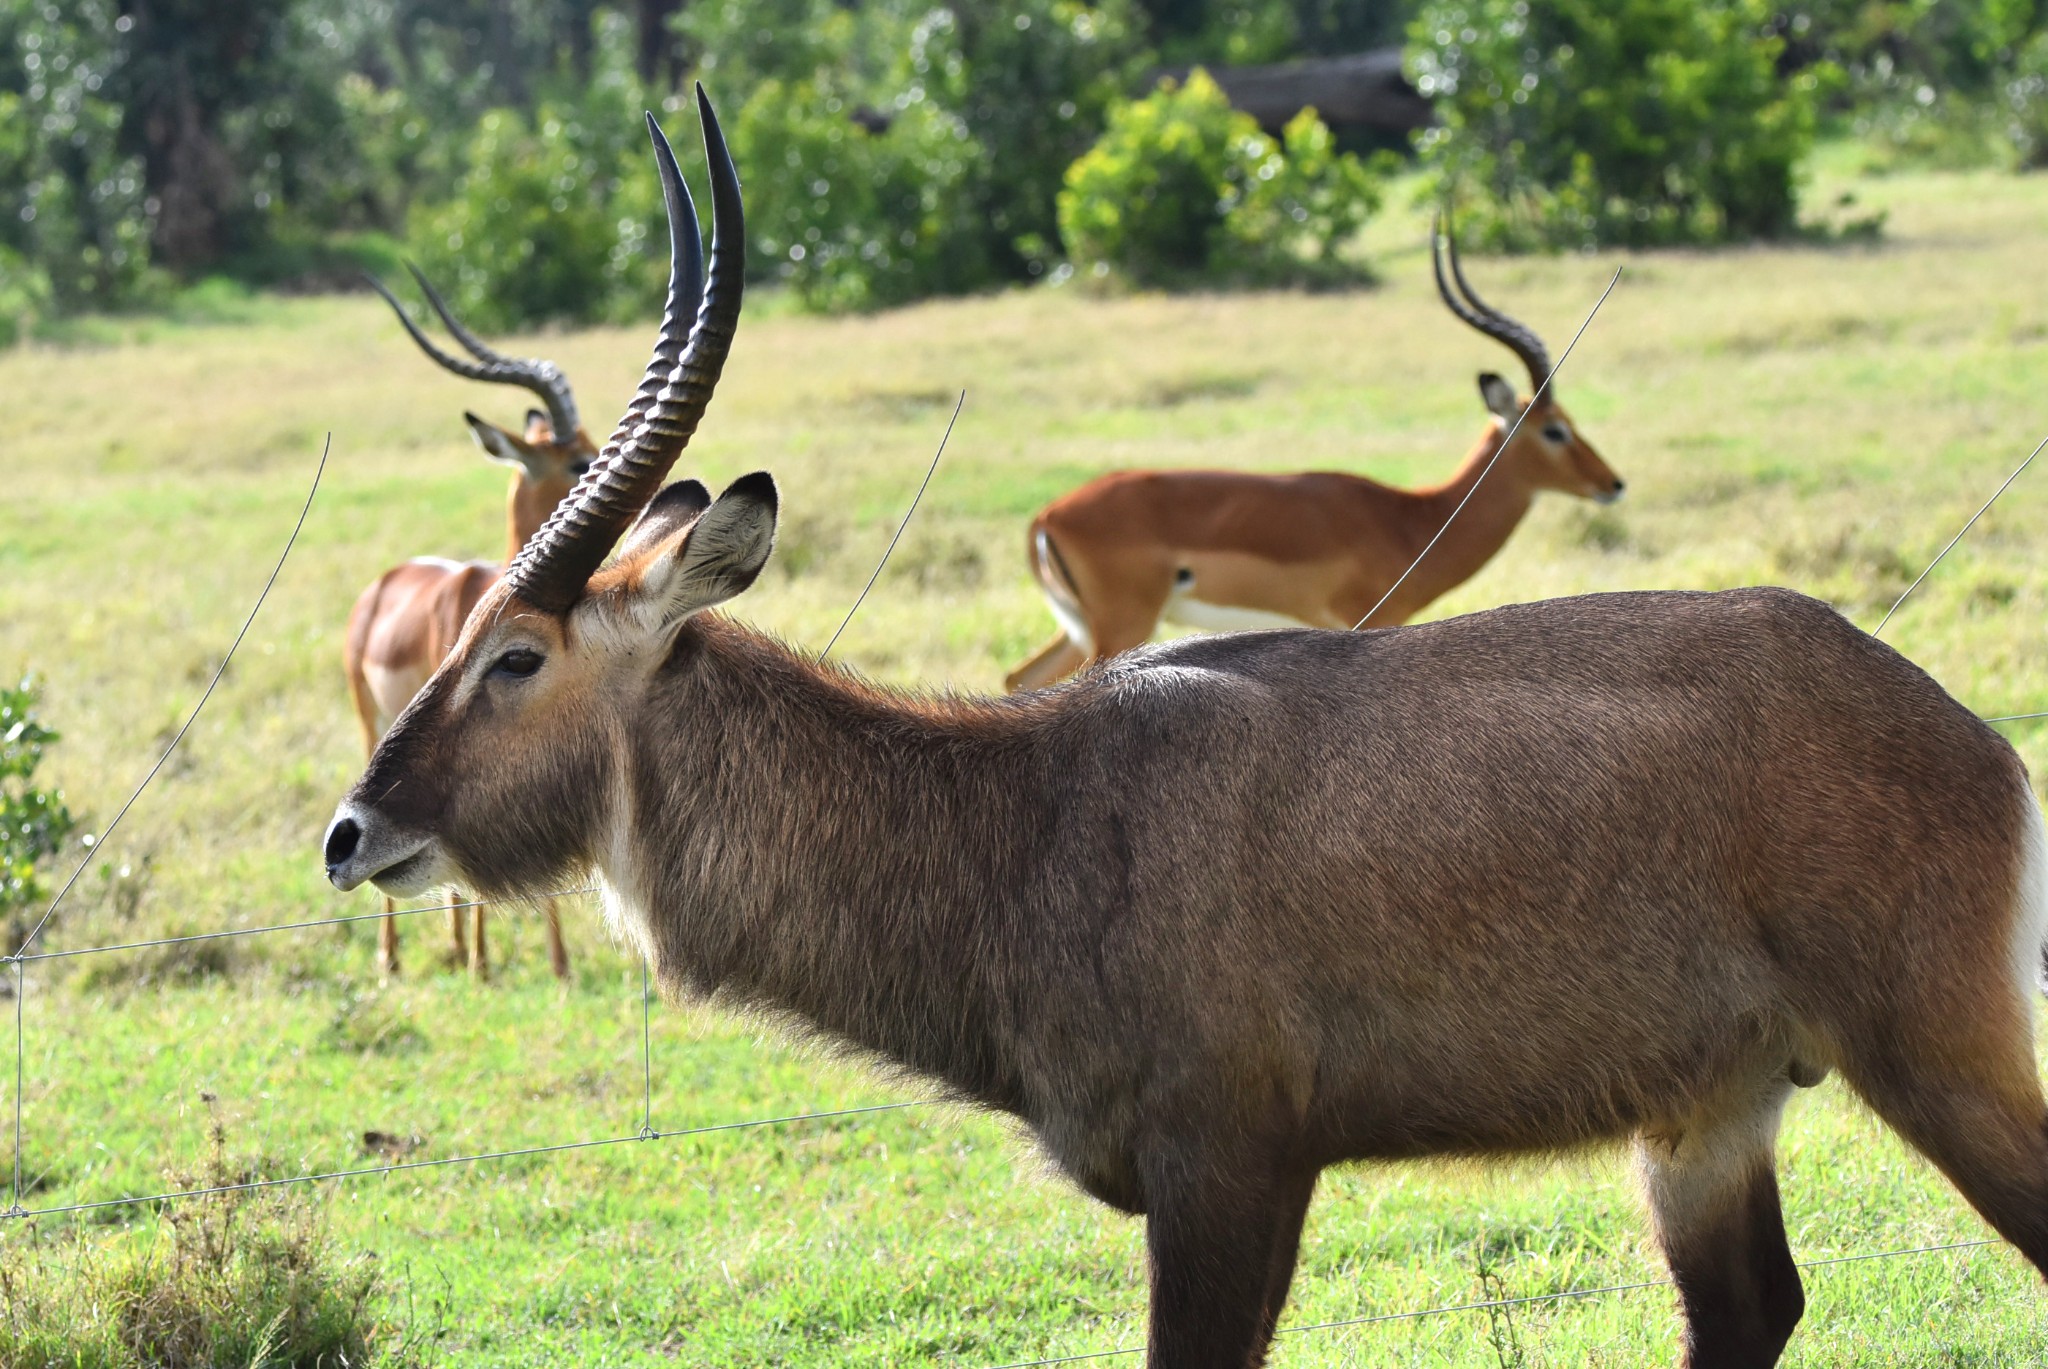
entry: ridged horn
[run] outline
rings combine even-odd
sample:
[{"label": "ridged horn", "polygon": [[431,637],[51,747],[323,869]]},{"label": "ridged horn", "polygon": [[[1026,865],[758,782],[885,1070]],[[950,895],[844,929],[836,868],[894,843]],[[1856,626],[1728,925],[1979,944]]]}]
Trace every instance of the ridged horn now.
[{"label": "ridged horn", "polygon": [[486,346],[458,321],[418,267],[410,262],[406,264],[432,307],[455,338],[478,359],[471,362],[444,352],[417,326],[398,299],[373,275],[364,277],[393,310],[412,339],[428,357],[447,370],[466,378],[485,382],[517,385],[535,394],[546,407],[555,443],[563,445],[573,441],[580,425],[577,407],[566,377],[550,360],[510,358]]},{"label": "ridged horn", "polygon": [[[511,591],[546,612],[563,613],[580,598],[590,577],[656,493],[693,434],[709,402],[731,346],[740,313],[745,262],[744,223],[739,180],[710,101],[700,84],[696,90],[712,193],[713,225],[709,272],[680,360],[673,355],[674,337],[688,304],[700,246],[687,256],[677,248],[662,331],[641,386],[600,458],[515,558],[505,574]],[[697,239],[699,231],[691,201],[667,142],[649,115],[673,243],[681,234]]]},{"label": "ridged horn", "polygon": [[[1440,295],[1453,314],[1479,332],[1507,346],[1522,361],[1530,376],[1532,395],[1543,386],[1552,371],[1547,349],[1539,336],[1526,325],[1485,303],[1470,286],[1463,274],[1453,232],[1449,229],[1447,217],[1439,212],[1432,231],[1432,262]],[[1463,299],[1454,294],[1444,272],[1447,255],[1451,274]]]}]

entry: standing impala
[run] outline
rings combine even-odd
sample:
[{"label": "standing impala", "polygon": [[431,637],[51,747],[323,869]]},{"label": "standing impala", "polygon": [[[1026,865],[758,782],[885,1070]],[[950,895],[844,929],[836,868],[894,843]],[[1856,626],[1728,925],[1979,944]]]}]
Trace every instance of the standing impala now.
[{"label": "standing impala", "polygon": [[[1400,624],[1480,570],[1505,543],[1540,491],[1553,490],[1608,502],[1620,497],[1625,484],[1582,437],[1544,382],[1552,370],[1546,349],[1533,330],[1485,304],[1465,281],[1453,241],[1440,228],[1431,238],[1439,294],[1454,316],[1513,351],[1529,373],[1532,399],[1521,399],[1497,373],[1480,373],[1479,390],[1493,420],[1458,472],[1444,485],[1410,492],[1346,473],[1263,474],[1213,470],[1133,470],[1107,474],[1052,502],[1031,523],[1026,555],[1060,629],[1051,642],[1005,678],[1009,690],[1036,688],[1147,641],[1161,621],[1214,630],[1297,625],[1341,627]],[[1469,501],[1420,566],[1382,606],[1377,605],[1469,495]],[[1446,255],[1458,288],[1454,293],[1443,269]]]},{"label": "standing impala", "polygon": [[1262,1362],[1291,1281],[1302,1223],[1321,1169],[1344,1160],[1543,1153],[1628,1139],[1675,1284],[1692,1369],[1773,1365],[1804,1307],[1773,1174],[1774,1135],[1786,1097],[1835,1069],[2031,1260],[2048,1270],[2048,1120],[2031,1045],[2032,984],[2048,912],[2048,837],[2014,751],[1909,662],[1817,602],[1784,590],[1613,594],[1510,607],[1427,625],[1356,633],[1295,629],[1193,639],[1132,653],[1064,688],[996,700],[899,693],[822,665],[712,611],[749,587],[771,555],[778,495],[765,473],[742,477],[714,501],[693,479],[659,488],[709,403],[739,317],[744,242],[737,177],[699,90],[715,201],[711,281],[681,360],[665,337],[648,368],[661,392],[485,596],[450,656],[383,739],[325,836],[332,883],[408,895],[446,881],[509,897],[595,870],[613,923],[643,951],[662,985],[784,1014],[934,1078],[949,1094],[1018,1116],[1085,1191],[1148,1222],[1152,1369],[1242,1369]]},{"label": "standing impala", "polygon": [[[386,572],[362,592],[349,617],[343,665],[369,752],[455,644],[466,617],[502,572],[499,564],[418,557]],[[433,344],[380,281],[371,280],[418,346],[435,362],[464,378],[519,386],[536,393],[547,409],[528,411],[524,433],[516,436],[468,412],[463,416],[487,456],[514,468],[508,503],[508,561],[515,556],[590,466],[598,451],[583,427],[567,379],[551,361],[508,358],[483,344],[453,314],[417,267],[410,269],[433,310],[475,361],[450,356]],[[472,908],[473,935],[466,944],[462,909],[450,906],[452,954],[458,965],[466,958],[477,978],[489,977],[484,907]],[[692,299],[702,291],[701,245],[675,240],[671,282]],[[550,966],[557,978],[568,978],[569,964],[554,899],[544,899]],[[387,897],[378,958],[385,973],[398,973],[396,905]]]}]

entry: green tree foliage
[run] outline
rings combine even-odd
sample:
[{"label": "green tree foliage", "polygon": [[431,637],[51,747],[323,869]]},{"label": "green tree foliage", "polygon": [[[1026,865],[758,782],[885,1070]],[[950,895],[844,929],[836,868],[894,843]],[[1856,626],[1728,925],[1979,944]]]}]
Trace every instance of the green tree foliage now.
[{"label": "green tree foliage", "polygon": [[0,687],[0,915],[9,925],[8,947],[11,954],[26,931],[20,919],[38,911],[51,895],[40,874],[48,859],[59,852],[77,824],[58,792],[36,787],[35,776],[46,747],[58,739],[58,734],[40,722],[35,713],[36,691],[32,681],[25,678],[13,687]]},{"label": "green tree foliage", "polygon": [[[410,246],[430,276],[471,324],[492,329],[545,320],[582,321],[636,317],[660,306],[666,256],[659,195],[641,115],[644,108],[662,106],[637,78],[623,18],[602,17],[590,83],[581,87],[566,73],[530,116],[513,107],[485,112],[461,155],[463,167],[447,200],[420,206],[411,217]],[[671,135],[684,158],[700,155],[680,119],[670,115]]]},{"label": "green tree foliage", "polygon": [[740,99],[733,146],[748,176],[756,268],[778,274],[812,307],[861,307],[1033,278],[1058,254],[1057,190],[1066,167],[1094,141],[1110,106],[1143,67],[1142,37],[1124,0],[1019,0],[1011,4],[963,3],[948,7],[889,0],[849,7],[827,0],[704,0],[683,10],[679,22],[723,108]]},{"label": "green tree foliage", "polygon": [[1352,155],[1341,153],[1313,111],[1303,110],[1276,144],[1250,117],[1232,109],[1212,79],[1198,67],[1185,84],[1165,80],[1153,94],[1115,110],[1103,138],[1068,171],[1060,198],[1061,226],[1077,267],[1095,274],[1115,273],[1139,285],[1169,286],[1195,282],[1310,283],[1356,273],[1337,254],[1379,204],[1380,186],[1373,172]]},{"label": "green tree foliage", "polygon": [[1412,68],[1419,88],[1436,99],[1444,124],[1422,139],[1453,194],[1478,200],[1460,219],[1474,235],[1496,245],[1637,246],[1732,241],[1789,234],[1797,227],[1796,168],[1813,138],[1822,73],[1811,69],[1785,80],[1776,71],[1784,43],[1770,31],[1764,0],[1442,0],[1427,7],[1412,29]]}]

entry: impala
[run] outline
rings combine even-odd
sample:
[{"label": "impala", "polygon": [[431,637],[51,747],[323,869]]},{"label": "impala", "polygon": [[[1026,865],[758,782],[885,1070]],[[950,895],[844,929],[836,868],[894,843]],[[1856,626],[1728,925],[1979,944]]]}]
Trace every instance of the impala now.
[{"label": "impala", "polygon": [[1774,1364],[1804,1306],[1773,1176],[1774,1135],[1786,1097],[1835,1069],[2038,1267],[2048,1268],[2048,1120],[2031,1047],[2032,980],[2048,911],[2048,837],[2014,751],[1909,662],[1817,602],[1784,590],[1614,594],[1509,607],[1426,625],[1362,632],[1295,629],[1191,639],[1129,653],[1066,687],[996,699],[893,692],[819,663],[714,612],[751,585],[770,557],[779,501],[768,475],[743,476],[715,500],[693,479],[659,488],[708,406],[739,317],[744,242],[737,176],[699,90],[715,202],[711,279],[685,350],[658,343],[648,372],[663,388],[479,603],[451,654],[382,740],[324,837],[333,884],[407,895],[447,881],[508,897],[596,871],[613,925],[641,950],[667,994],[706,993],[799,1021],[927,1076],[950,1095],[1021,1118],[1077,1185],[1147,1223],[1153,1369],[1259,1364],[1281,1313],[1318,1172],[1342,1160],[1544,1153],[1629,1140],[1686,1323],[1685,1362],[1695,1368]]},{"label": "impala", "polygon": [[[1057,499],[1036,516],[1028,532],[1027,559],[1060,629],[1051,641],[1005,679],[1009,690],[1036,688],[1147,641],[1161,621],[1210,630],[1284,626],[1353,627],[1400,624],[1477,572],[1500,550],[1542,490],[1560,491],[1606,502],[1619,498],[1625,485],[1581,434],[1545,384],[1552,371],[1547,350],[1535,331],[1485,304],[1466,282],[1453,240],[1439,228],[1432,236],[1433,266],[1440,295],[1454,316],[1513,351],[1527,369],[1533,398],[1518,398],[1509,382],[1491,371],[1478,375],[1479,392],[1493,419],[1457,473],[1443,486],[1407,491],[1347,473],[1262,474],[1216,470],[1131,470],[1107,474]],[[1440,530],[1443,535],[1420,565],[1416,559]],[[1446,255],[1457,292],[1444,276]]]},{"label": "impala", "polygon": [[[430,558],[413,559],[384,573],[361,593],[349,617],[343,667],[369,752],[455,644],[467,616],[501,573],[499,564]],[[508,358],[484,344],[454,316],[434,287],[416,267],[409,268],[434,312],[474,360],[453,357],[435,346],[380,281],[370,281],[423,352],[438,364],[464,378],[520,386],[538,395],[546,410],[529,410],[523,433],[516,435],[465,411],[472,435],[489,458],[514,468],[507,505],[509,562],[600,454],[582,426],[567,377],[549,360]],[[449,913],[453,960],[468,963],[477,978],[489,977],[484,907],[471,907],[473,935],[466,939],[463,912],[451,895]],[[701,245],[675,238],[671,287],[679,281],[688,298],[702,292]],[[544,899],[550,966],[557,978],[568,978],[569,963],[554,899]],[[396,904],[387,897],[378,958],[384,973],[399,972]]]}]

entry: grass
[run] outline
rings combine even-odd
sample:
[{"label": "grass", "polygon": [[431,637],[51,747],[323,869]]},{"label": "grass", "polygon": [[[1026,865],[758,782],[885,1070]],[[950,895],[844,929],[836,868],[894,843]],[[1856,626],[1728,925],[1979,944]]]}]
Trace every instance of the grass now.
[{"label": "grass", "polygon": [[[100,831],[198,696],[277,553],[328,430],[335,455],[301,544],[207,712],[52,925],[55,950],[374,911],[325,887],[315,854],[321,826],[362,760],[338,668],[340,623],[361,584],[407,554],[498,555],[504,486],[462,435],[461,408],[512,419],[524,398],[459,383],[419,361],[373,299],[300,299],[0,357],[11,414],[0,516],[0,670],[36,669],[59,742],[44,769]],[[886,680],[986,690],[1051,630],[1023,571],[1023,524],[1036,505],[1100,470],[1133,464],[1355,469],[1404,483],[1445,476],[1480,431],[1473,372],[1511,359],[1446,318],[1427,281],[1419,213],[1375,225],[1383,286],[1360,294],[1094,299],[1043,291],[826,321],[767,311],[748,322],[691,466],[713,483],[765,465],[785,487],[786,540],[746,614],[795,642],[823,645],[891,535],[961,387],[968,404],[917,522],[835,654]],[[1626,276],[1558,382],[1561,399],[1631,487],[1615,508],[1546,499],[1495,562],[1436,611],[1587,590],[1782,582],[1826,596],[1868,627],[2048,427],[2048,278],[2038,272],[2048,181],[1983,174],[1900,174],[1854,187],[1888,222],[1879,245],[1473,262],[1478,288],[1562,345],[1618,262]],[[350,1179],[312,1191],[332,1258],[376,1258],[371,1319],[386,1358],[454,1365],[982,1364],[1139,1344],[1144,1301],[1141,1232],[1048,1177],[1010,1127],[945,1106],[923,1107]],[[510,909],[492,923],[506,972],[488,989],[430,967],[447,934],[426,914],[405,926],[412,977],[375,982],[371,923],[37,964],[24,1005],[24,1203],[34,1208],[161,1191],[205,1163],[214,1108],[266,1175],[318,1172],[633,1134],[643,1124],[640,977],[580,905],[567,918],[577,975],[565,991],[549,982],[538,918]],[[1290,1318],[1299,1324],[1657,1278],[1623,1165],[1602,1155],[1495,1170],[1422,1165],[1331,1173],[1313,1214]],[[2036,1278],[1999,1246],[1815,1269],[1790,1365],[2036,1364],[2048,1339]],[[2016,485],[1891,624],[1885,636],[1986,714],[2048,708],[2047,471]],[[1804,1260],[1979,1238],[1985,1230],[1948,1187],[1832,1085],[1796,1100],[1782,1150],[1788,1223]],[[1656,1289],[1283,1337],[1276,1364],[1632,1365],[1675,1357],[1672,1295]],[[704,1009],[655,1009],[650,1117],[667,1130],[918,1098],[905,1083]],[[167,1203],[0,1226],[0,1258],[82,1291],[82,1264],[166,1240]],[[593,417],[622,404],[646,354],[644,328],[518,340],[564,365]],[[2048,731],[2009,728],[2037,772],[2048,760]]]}]

